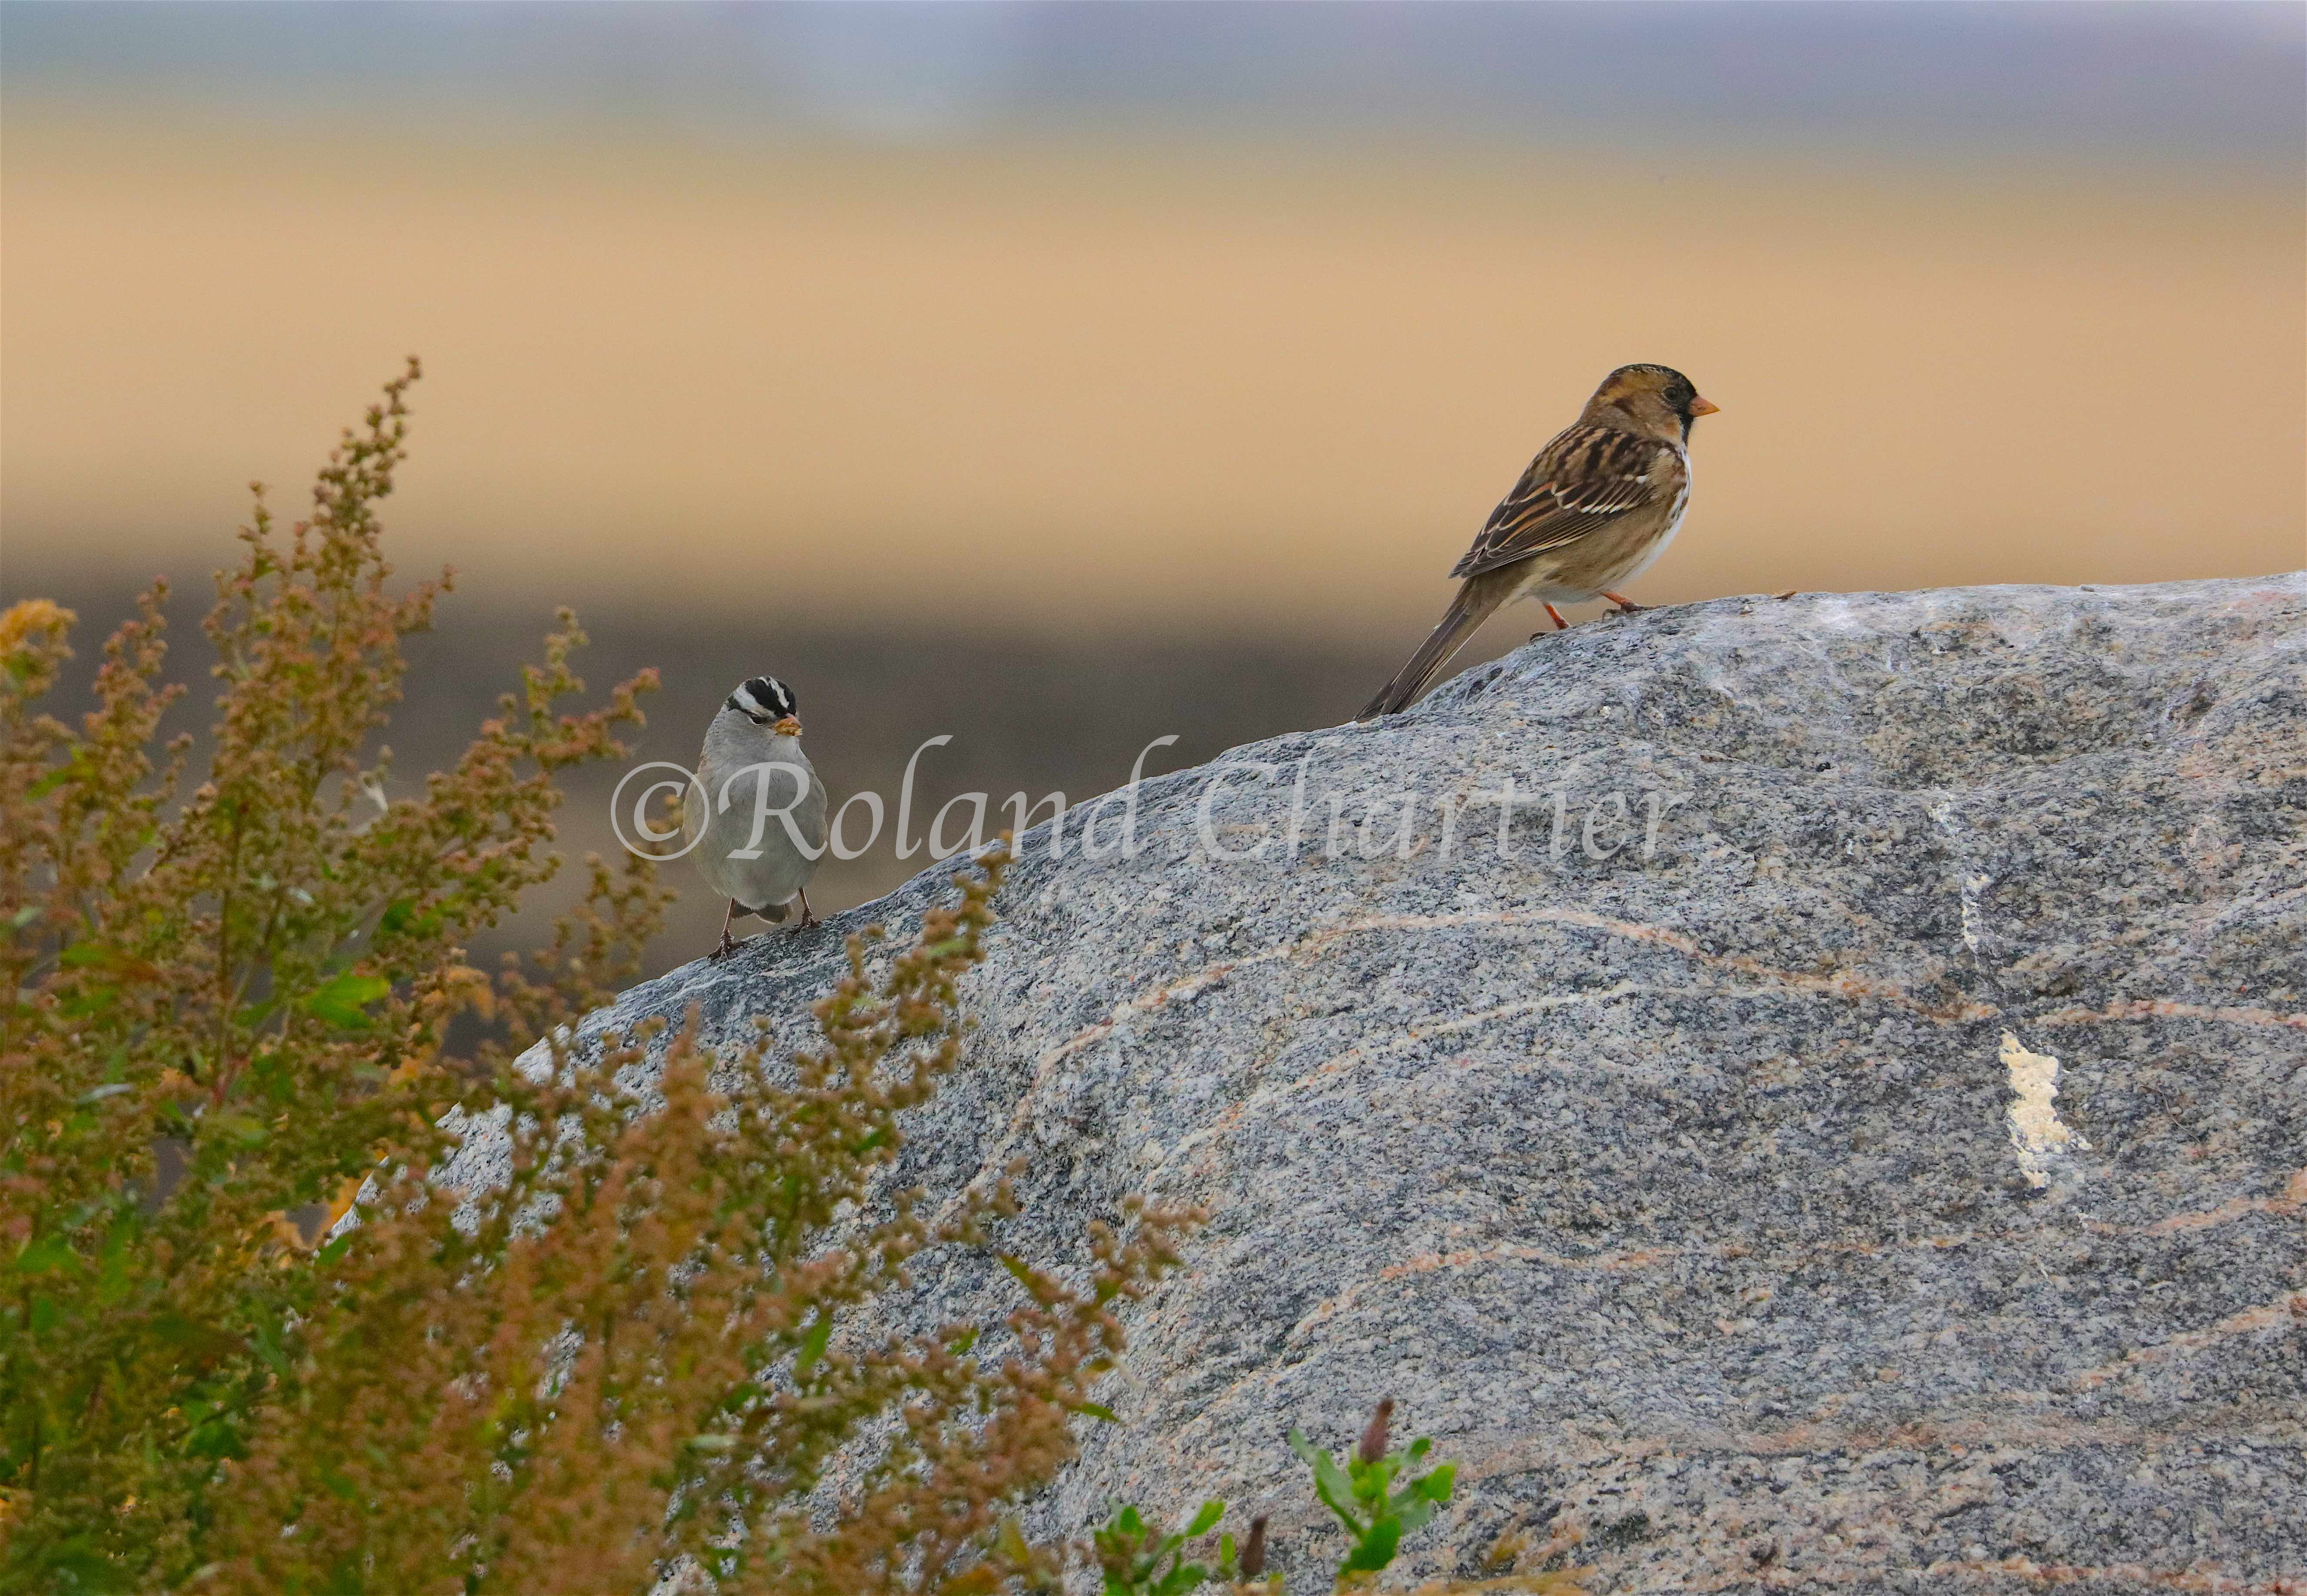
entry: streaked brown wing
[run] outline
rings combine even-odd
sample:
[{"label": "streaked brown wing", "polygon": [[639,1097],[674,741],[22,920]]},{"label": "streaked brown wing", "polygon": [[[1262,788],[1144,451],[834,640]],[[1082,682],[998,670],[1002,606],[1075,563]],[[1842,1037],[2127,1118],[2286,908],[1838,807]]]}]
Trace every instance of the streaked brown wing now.
[{"label": "streaked brown wing", "polygon": [[1612,428],[1581,425],[1561,433],[1542,450],[1511,493],[1496,507],[1474,545],[1450,572],[1454,578],[1478,575],[1564,545],[1627,512],[1670,495],[1676,489],[1677,464],[1671,449],[1657,441]]}]

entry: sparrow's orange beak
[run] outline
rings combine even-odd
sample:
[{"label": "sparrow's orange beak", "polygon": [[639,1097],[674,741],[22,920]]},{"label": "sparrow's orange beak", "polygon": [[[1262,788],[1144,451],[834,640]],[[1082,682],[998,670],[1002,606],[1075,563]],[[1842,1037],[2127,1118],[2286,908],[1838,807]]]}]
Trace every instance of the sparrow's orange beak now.
[{"label": "sparrow's orange beak", "polygon": [[797,717],[787,716],[781,718],[775,723],[772,728],[774,734],[778,735],[796,737],[802,734],[802,725]]},{"label": "sparrow's orange beak", "polygon": [[1693,417],[1717,413],[1720,408],[1704,398],[1694,398],[1689,407],[1689,413]]}]

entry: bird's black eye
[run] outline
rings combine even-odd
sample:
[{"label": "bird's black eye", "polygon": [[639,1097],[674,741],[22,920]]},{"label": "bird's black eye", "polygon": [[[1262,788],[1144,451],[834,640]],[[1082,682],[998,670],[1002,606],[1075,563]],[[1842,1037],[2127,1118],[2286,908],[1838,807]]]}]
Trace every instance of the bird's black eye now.
[{"label": "bird's black eye", "polygon": [[1686,408],[1695,397],[1694,389],[1677,384],[1669,387],[1666,391],[1665,397],[1671,407],[1678,410]]}]

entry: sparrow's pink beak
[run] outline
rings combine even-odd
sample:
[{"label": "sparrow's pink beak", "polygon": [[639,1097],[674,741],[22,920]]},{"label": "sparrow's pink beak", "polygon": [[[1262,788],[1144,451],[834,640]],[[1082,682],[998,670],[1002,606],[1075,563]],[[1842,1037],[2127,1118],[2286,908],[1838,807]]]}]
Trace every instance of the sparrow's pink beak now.
[{"label": "sparrow's pink beak", "polygon": [[779,718],[771,728],[776,734],[798,737],[802,733],[802,725],[797,717],[789,716]]},{"label": "sparrow's pink beak", "polygon": [[1717,413],[1720,408],[1704,398],[1694,398],[1689,407],[1689,412],[1693,417]]}]

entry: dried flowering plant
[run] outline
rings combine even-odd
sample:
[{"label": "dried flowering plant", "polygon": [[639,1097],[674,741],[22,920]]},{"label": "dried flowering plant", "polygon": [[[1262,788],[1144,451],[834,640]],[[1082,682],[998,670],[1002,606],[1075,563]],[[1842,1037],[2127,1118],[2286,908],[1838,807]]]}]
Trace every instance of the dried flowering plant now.
[{"label": "dried flowering plant", "polygon": [[997,1331],[1002,1355],[990,1358],[981,1326],[953,1325],[923,1335],[845,1330],[925,1248],[988,1248],[987,1224],[1013,1210],[1006,1182],[927,1220],[911,1192],[876,1194],[876,1179],[903,1144],[897,1115],[926,1100],[962,1057],[956,976],[976,959],[1004,861],[995,855],[876,974],[870,937],[851,939],[848,975],[816,1007],[821,1045],[780,1065],[761,1043],[716,1067],[684,1030],[646,1088],[648,1036],[555,1076],[503,1128],[510,1179],[459,1208],[407,1178],[364,1209],[363,1240],[334,1278],[346,1304],[336,1339],[311,1341],[305,1401],[261,1436],[236,1479],[215,1589],[243,1591],[646,1591],[661,1581],[728,1592],[966,1592],[1047,1584],[1057,1555],[1028,1546],[1004,1512],[1074,1455],[1070,1424],[1123,1344],[1114,1310],[1173,1262],[1181,1214],[1147,1213],[1127,1239],[1093,1223],[1090,1277],[1081,1288],[1006,1256],[1026,1299]]},{"label": "dried flowering plant", "polygon": [[567,662],[583,639],[570,617],[461,759],[413,797],[386,798],[390,751],[367,751],[401,687],[400,638],[426,627],[447,578],[390,594],[375,512],[402,459],[413,362],[318,474],[310,517],[280,532],[258,488],[254,515],[206,624],[221,682],[206,781],[178,801],[190,738],[152,749],[162,714],[183,689],[163,684],[165,584],[106,645],[92,710],[76,730],[38,709],[68,657],[69,612],[33,600],[0,619],[0,1227],[9,1274],[0,1298],[0,1579],[98,1590],[164,1583],[193,1568],[222,1466],[244,1450],[256,1413],[295,1388],[294,1329],[319,1311],[324,1283],[287,1214],[328,1203],[385,1154],[428,1163],[439,1145],[433,1120],[465,1084],[441,1050],[451,1017],[497,1000],[514,1032],[590,1004],[634,964],[666,897],[643,871],[594,866],[593,894],[562,925],[543,966],[496,983],[466,964],[461,948],[558,867],[548,850],[559,771],[616,754],[653,675],[622,683],[603,708],[570,716],[556,705],[580,687]]},{"label": "dried flowering plant", "polygon": [[[977,957],[998,859],[876,973],[855,940],[848,978],[818,1008],[823,1048],[790,1061],[708,1060],[682,1036],[644,1093],[620,1084],[651,1037],[575,1061],[568,1025],[630,977],[670,897],[643,862],[589,862],[589,890],[542,952],[490,975],[468,965],[462,947],[548,877],[559,772],[618,754],[651,673],[617,687],[605,708],[563,715],[579,634],[570,616],[463,756],[412,797],[388,797],[389,751],[366,751],[401,687],[400,638],[428,624],[442,580],[390,594],[375,513],[402,459],[410,365],[320,473],[312,515],[280,535],[262,499],[207,625],[222,684],[206,782],[179,798],[190,740],[152,747],[175,688],[162,684],[164,587],[107,643],[92,711],[76,730],[38,710],[69,656],[70,613],[37,600],[0,614],[0,1589],[421,1592],[632,1589],[710,1574],[722,1591],[983,1591],[1049,1583],[1057,1555],[1028,1545],[1002,1509],[1072,1454],[1068,1421],[1121,1345],[1114,1309],[1172,1262],[1180,1214],[1148,1214],[1127,1239],[1095,1226],[1083,1286],[1006,1257],[1025,1299],[982,1350],[972,1326],[919,1339],[838,1337],[835,1317],[896,1284],[921,1248],[979,1245],[1011,1200],[1003,1184],[931,1221],[872,1184],[900,1143],[895,1115],[926,1098],[961,1056],[956,974]],[[437,1184],[463,1139],[503,1140],[510,1183],[459,1197]],[[445,1040],[459,1017],[487,1028],[456,1058]],[[540,1037],[551,1063],[523,1072],[510,1060]],[[290,1223],[339,1214],[364,1191],[351,1228]],[[836,1218],[877,1214],[834,1246]]]}]

